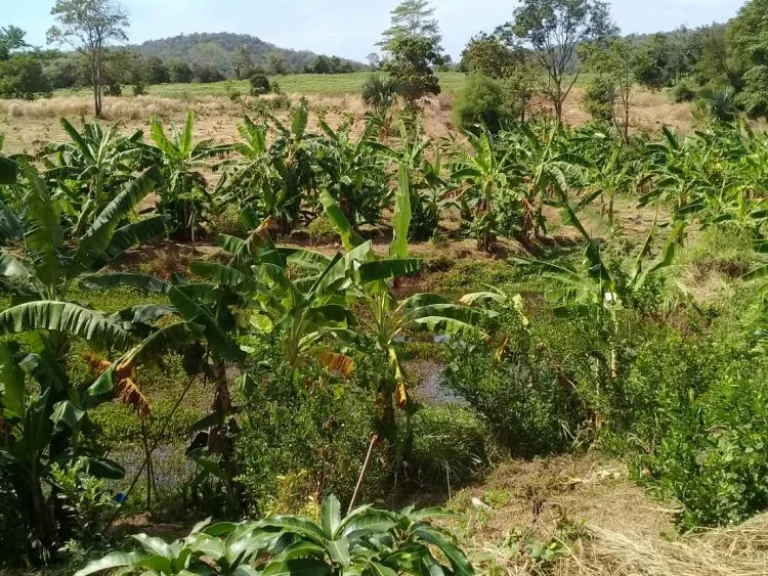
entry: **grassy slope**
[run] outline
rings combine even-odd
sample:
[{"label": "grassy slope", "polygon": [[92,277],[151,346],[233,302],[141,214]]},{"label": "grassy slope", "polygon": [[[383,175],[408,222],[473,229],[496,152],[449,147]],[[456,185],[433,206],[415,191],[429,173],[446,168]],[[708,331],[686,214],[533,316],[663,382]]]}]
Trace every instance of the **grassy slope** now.
[{"label": "grassy slope", "polygon": [[[273,82],[277,82],[284,93],[329,96],[336,96],[359,93],[363,83],[370,75],[369,71],[349,74],[331,75],[320,75],[308,74],[280,76],[269,78]],[[222,82],[207,84],[175,84],[155,85],[148,87],[148,93],[153,96],[168,97],[184,97],[223,96],[236,91],[242,94],[249,92],[249,81],[239,81],[231,80]],[[466,77],[463,73],[452,72],[438,74],[443,91],[447,93],[454,92],[462,87]],[[89,95],[89,90],[58,90],[56,95]],[[125,87],[125,94],[131,94],[133,90],[129,87]]]}]

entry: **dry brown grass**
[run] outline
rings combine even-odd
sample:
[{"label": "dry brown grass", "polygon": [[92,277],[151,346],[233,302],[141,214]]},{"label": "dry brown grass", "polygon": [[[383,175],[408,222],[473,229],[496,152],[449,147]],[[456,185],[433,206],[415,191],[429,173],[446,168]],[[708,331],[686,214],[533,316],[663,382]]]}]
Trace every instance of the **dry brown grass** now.
[{"label": "dry brown grass", "polygon": [[[630,479],[624,465],[595,455],[558,457],[528,462],[512,461],[502,465],[483,483],[460,492],[451,502],[452,508],[467,512],[460,525],[454,527],[470,545],[470,553],[480,572],[492,576],[762,576],[768,574],[768,515],[760,516],[739,527],[710,531],[702,535],[689,537],[677,536],[672,521],[672,506],[654,502]],[[554,562],[536,562],[511,534],[520,532],[532,535],[539,541],[555,543],[560,536],[561,554]],[[582,521],[584,527],[575,538],[563,539],[557,528],[567,525],[578,527]],[[477,498],[490,506],[491,510],[479,511],[471,505],[472,498]]]},{"label": "dry brown grass", "polygon": [[[188,110],[194,110],[197,115],[196,137],[210,138],[220,143],[231,142],[237,139],[236,127],[243,115],[253,110],[253,99],[246,97],[240,102],[234,102],[225,96],[208,96],[184,99],[152,96],[133,97],[104,97],[104,121],[109,123],[120,122],[128,129],[146,129],[153,118],[160,118],[166,121],[182,121]],[[58,119],[64,117],[75,123],[92,120],[92,103],[90,97],[70,96],[32,101],[14,100],[0,100],[0,131],[6,132],[6,152],[34,151],[48,141],[62,139],[65,135],[58,125]],[[635,99],[631,123],[634,129],[658,129],[665,124],[687,132],[692,128],[692,117],[689,105],[672,103],[667,94],[640,91]],[[312,112],[309,130],[318,131],[317,117],[322,116],[332,127],[351,117],[354,121],[353,134],[362,130],[366,108],[360,96],[308,96]],[[439,139],[455,132],[451,118],[451,97],[447,94],[440,97],[426,100],[422,108],[422,121],[425,134],[435,139]],[[590,121],[580,106],[581,90],[577,87],[566,102],[564,114],[567,122],[578,125]],[[544,101],[536,101],[532,107],[537,114],[551,114],[550,108]],[[289,113],[280,109],[275,115],[284,119]],[[300,95],[289,95],[293,105],[298,102]],[[401,110],[394,110],[395,119],[399,116]]]}]

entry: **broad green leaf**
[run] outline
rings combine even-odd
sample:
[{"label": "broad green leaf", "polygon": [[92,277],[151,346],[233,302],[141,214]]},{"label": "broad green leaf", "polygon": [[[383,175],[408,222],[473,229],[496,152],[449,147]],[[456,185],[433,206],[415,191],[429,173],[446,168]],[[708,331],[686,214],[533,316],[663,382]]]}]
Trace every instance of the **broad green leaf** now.
[{"label": "broad green leaf", "polygon": [[327,541],[326,544],[331,560],[335,563],[345,567],[349,566],[350,562],[350,552],[349,541],[343,538],[338,540]]},{"label": "broad green leaf", "polygon": [[393,233],[393,238],[389,252],[391,257],[400,258],[407,258],[408,254],[408,236],[412,217],[411,204],[410,176],[406,164],[401,164],[399,170],[399,187],[395,197],[395,209],[392,221]]},{"label": "broad green leaf", "polygon": [[[125,190],[115,197],[96,218],[93,224],[80,240],[68,275],[70,279],[90,270],[97,262],[103,258],[121,221],[128,217],[138,204],[144,198],[157,187],[162,180],[162,176],[157,166],[148,169],[130,183]],[[120,246],[129,240],[127,235],[119,240]]]},{"label": "broad green leaf", "polygon": [[301,559],[290,560],[283,562],[272,562],[267,565],[263,571],[262,576],[330,576],[331,572],[330,567],[324,562],[320,560],[307,558]]},{"label": "broad green leaf", "polygon": [[411,259],[393,259],[391,260],[377,260],[365,263],[359,266],[358,272],[361,282],[365,283],[388,280],[393,278],[402,277],[413,273],[419,270],[421,264],[419,260]]},{"label": "broad green leaf", "polygon": [[3,409],[2,413],[6,419],[23,419],[26,411],[25,402],[25,374],[14,358],[11,348],[7,343],[0,343],[0,404]]},{"label": "broad green leaf", "polygon": [[390,514],[380,511],[370,510],[357,515],[351,515],[343,520],[337,531],[337,535],[343,536],[352,541],[361,536],[373,533],[381,533],[386,532],[392,528],[396,523]]},{"label": "broad green leaf", "polygon": [[140,560],[146,557],[146,554],[138,552],[132,552],[128,553],[122,552],[115,552],[107,555],[100,559],[91,562],[84,568],[74,573],[74,576],[89,576],[95,573],[117,568],[130,567]]},{"label": "broad green leaf", "polygon": [[80,281],[80,285],[84,288],[89,289],[115,289],[123,287],[129,287],[145,291],[150,293],[167,294],[171,287],[161,280],[155,277],[147,275],[130,273],[112,273],[110,274],[92,275],[83,277]]},{"label": "broad green leaf", "polygon": [[336,496],[332,494],[325,497],[322,504],[322,525],[326,538],[330,539],[334,539],[336,535],[336,531],[341,523],[341,506],[340,502]]},{"label": "broad green leaf", "polygon": [[63,232],[60,222],[56,203],[52,201],[48,187],[33,168],[25,163],[24,168],[25,175],[30,182],[31,187],[24,200],[27,211],[26,223],[27,227],[24,237],[24,241],[34,260],[35,276],[48,287],[57,287],[61,277],[60,251],[63,243]]},{"label": "broad green leaf", "polygon": [[138,246],[148,241],[164,236],[167,232],[167,226],[168,218],[165,216],[155,216],[129,224],[118,229],[114,233],[104,253],[103,260],[110,261],[116,258],[132,247]]},{"label": "broad green leaf", "polygon": [[67,400],[58,403],[53,406],[53,412],[50,418],[57,427],[59,429],[63,429],[64,426],[74,431],[77,427],[78,424],[85,414],[85,412],[77,407],[71,402]]},{"label": "broad green leaf", "polygon": [[50,301],[37,301],[13,307],[0,313],[0,334],[19,333],[41,330],[57,331],[116,349],[126,349],[130,340],[130,335],[117,323],[94,311],[69,303]]},{"label": "broad green leaf", "polygon": [[173,559],[174,555],[173,551],[170,545],[160,538],[152,537],[142,533],[133,535],[131,537],[140,543],[141,546],[148,552],[169,560]]},{"label": "broad green leaf", "polygon": [[448,541],[433,529],[429,527],[422,527],[414,530],[411,537],[425,542],[438,548],[448,559],[453,569],[456,576],[473,576],[475,572],[471,564],[463,552],[456,546]]},{"label": "broad green leaf", "polygon": [[337,203],[327,191],[323,191],[320,195],[320,199],[323,205],[325,213],[334,228],[341,238],[342,244],[347,251],[351,251],[355,248],[365,243],[365,241],[354,229],[344,215]]},{"label": "broad green leaf", "polygon": [[278,528],[290,532],[295,532],[299,534],[321,539],[318,541],[322,541],[326,538],[323,529],[315,523],[307,519],[293,516],[275,516],[266,519],[258,523],[262,526]]},{"label": "broad green leaf", "polygon": [[173,287],[168,294],[170,300],[185,320],[203,326],[203,332],[213,351],[222,359],[226,361],[240,362],[244,356],[238,344],[224,332],[217,321],[204,307],[189,296],[179,287]]}]

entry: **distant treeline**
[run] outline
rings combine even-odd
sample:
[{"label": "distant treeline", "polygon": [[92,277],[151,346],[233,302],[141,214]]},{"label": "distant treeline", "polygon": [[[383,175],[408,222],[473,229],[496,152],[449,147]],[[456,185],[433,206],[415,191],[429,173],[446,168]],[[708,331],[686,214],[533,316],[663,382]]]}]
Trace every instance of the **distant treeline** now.
[{"label": "distant treeline", "polygon": [[[320,74],[336,74],[351,73],[367,68],[362,64],[334,56],[317,55],[311,52],[282,49],[251,36],[222,33],[182,35],[172,38],[150,41],[140,45],[107,49],[102,79],[108,95],[120,95],[124,85],[134,86],[134,93],[142,93],[146,86],[167,83],[209,83],[232,79],[248,79],[257,74],[272,75],[305,73]],[[61,89],[81,88],[91,86],[91,73],[88,60],[78,53],[39,49],[23,45],[10,45],[8,50],[2,50],[4,40],[0,28],[0,97],[28,98]]]}]

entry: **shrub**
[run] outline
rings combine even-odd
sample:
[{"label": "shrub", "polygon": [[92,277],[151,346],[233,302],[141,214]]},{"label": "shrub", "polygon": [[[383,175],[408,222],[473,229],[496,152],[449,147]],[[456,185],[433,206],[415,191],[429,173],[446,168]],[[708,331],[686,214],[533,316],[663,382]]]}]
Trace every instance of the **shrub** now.
[{"label": "shrub", "polygon": [[671,92],[674,102],[678,103],[691,102],[696,99],[698,92],[696,85],[692,79],[686,78],[678,82]]},{"label": "shrub", "polygon": [[592,79],[585,87],[581,103],[583,108],[595,121],[602,122],[614,122],[614,110],[617,97],[616,87],[614,83],[606,78],[598,77]]},{"label": "shrub", "polygon": [[408,470],[412,480],[432,486],[445,486],[447,481],[452,489],[466,483],[489,466],[495,451],[495,444],[485,423],[468,410],[453,406],[425,407],[412,418],[412,429],[413,437],[411,451],[407,458]]},{"label": "shrub", "polygon": [[738,523],[768,508],[768,420],[768,386],[766,382],[768,367],[762,365],[756,366],[754,361],[741,361],[729,366],[711,382],[707,391],[699,396],[692,392],[687,399],[671,398],[664,402],[659,417],[669,428],[653,453],[641,459],[641,463],[662,494],[676,498],[684,507],[677,517],[683,527],[690,528]]},{"label": "shrub", "polygon": [[573,389],[563,379],[556,369],[536,350],[519,315],[511,310],[504,310],[498,324],[504,327],[506,344],[498,349],[481,340],[465,340],[452,343],[449,353],[446,385],[467,401],[473,411],[480,415],[504,446],[515,456],[532,457],[558,452],[567,448],[578,427],[586,418],[582,406]]},{"label": "shrub", "polygon": [[31,56],[23,55],[16,55],[5,61],[0,61],[0,98],[15,98],[32,99],[37,95],[51,93],[51,85],[44,73],[42,65],[40,60]]},{"label": "shrub", "polygon": [[251,95],[257,96],[270,93],[271,88],[269,80],[265,75],[261,74],[255,74],[250,77],[251,91]]},{"label": "shrub", "polygon": [[503,88],[500,83],[488,77],[472,74],[469,78],[465,87],[458,96],[454,104],[453,113],[454,124],[459,128],[468,129],[475,125],[480,124],[492,131],[499,131],[502,122],[510,116],[505,108]]},{"label": "shrub", "polygon": [[307,227],[307,232],[309,236],[311,244],[315,245],[331,243],[337,241],[338,235],[330,220],[326,216],[322,216],[312,221]]},{"label": "shrub", "polygon": [[[237,440],[237,451],[244,470],[239,480],[244,487],[249,505],[255,513],[296,511],[311,498],[322,492],[333,491],[343,500],[350,499],[367,452],[373,429],[374,400],[372,394],[344,384],[330,382],[324,377],[306,375],[301,389],[295,391],[292,382],[262,382],[248,393],[246,413],[253,426],[244,429]],[[382,480],[388,470],[385,454],[377,454],[369,468],[363,490],[363,499],[381,495]]]}]

